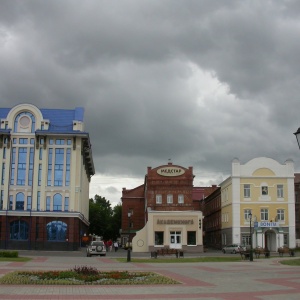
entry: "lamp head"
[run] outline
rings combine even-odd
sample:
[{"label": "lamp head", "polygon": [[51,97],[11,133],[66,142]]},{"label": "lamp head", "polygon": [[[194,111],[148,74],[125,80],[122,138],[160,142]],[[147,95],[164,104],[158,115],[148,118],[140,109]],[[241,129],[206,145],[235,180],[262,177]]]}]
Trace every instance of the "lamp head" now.
[{"label": "lamp head", "polygon": [[298,128],[297,132],[294,133],[294,134],[296,137],[298,144],[299,150],[300,148],[300,128]]},{"label": "lamp head", "polygon": [[250,220],[252,220],[252,213],[250,211],[249,215],[248,215]]}]

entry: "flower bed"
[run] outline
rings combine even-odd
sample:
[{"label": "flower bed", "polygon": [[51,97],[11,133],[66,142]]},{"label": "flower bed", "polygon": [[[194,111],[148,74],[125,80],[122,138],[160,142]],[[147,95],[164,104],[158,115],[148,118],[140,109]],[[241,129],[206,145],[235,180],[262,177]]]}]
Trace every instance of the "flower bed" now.
[{"label": "flower bed", "polygon": [[160,284],[178,284],[178,282],[170,278],[151,272],[140,272],[118,271],[101,272],[94,268],[90,267],[75,267],[74,269],[63,271],[17,271],[7,274],[0,279],[0,284],[11,284],[15,285],[22,284],[51,285],[125,285]]}]

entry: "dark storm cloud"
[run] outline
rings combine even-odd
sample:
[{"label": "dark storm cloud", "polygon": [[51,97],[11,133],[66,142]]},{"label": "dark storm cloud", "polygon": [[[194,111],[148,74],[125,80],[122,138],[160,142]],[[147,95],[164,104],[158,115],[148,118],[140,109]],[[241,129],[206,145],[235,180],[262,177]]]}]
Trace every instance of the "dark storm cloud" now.
[{"label": "dark storm cloud", "polygon": [[299,114],[299,88],[300,8],[299,1],[226,1],[179,1],[138,0],[108,1],[16,1],[1,1],[0,18],[0,94],[2,107],[11,107],[22,102],[29,102],[42,108],[53,107],[66,108],[85,107],[85,128],[90,134],[97,174],[93,180],[92,192],[101,193],[108,198],[121,197],[121,186],[132,187],[142,183],[147,166],[155,167],[171,159],[175,165],[194,166],[195,185],[219,183],[230,173],[232,159],[237,156],[243,163],[257,156],[271,157],[282,163],[291,156],[299,170],[299,153],[293,133],[300,125]]}]

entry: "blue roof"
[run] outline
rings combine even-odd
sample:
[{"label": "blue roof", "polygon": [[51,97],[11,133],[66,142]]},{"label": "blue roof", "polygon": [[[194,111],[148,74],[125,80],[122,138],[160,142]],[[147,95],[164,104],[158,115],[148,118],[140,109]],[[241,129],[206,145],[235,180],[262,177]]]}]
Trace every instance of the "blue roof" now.
[{"label": "blue roof", "polygon": [[[73,121],[78,121],[83,122],[84,114],[84,108],[82,107],[78,107],[72,110],[64,109],[40,109],[44,119],[48,119],[50,122],[49,128],[46,132],[53,132],[70,133],[74,132],[73,127]],[[7,108],[0,108],[0,118],[7,118],[7,116],[11,109]]]},{"label": "blue roof", "polygon": [[0,108],[0,118],[6,118],[8,114],[11,109],[7,108]]}]

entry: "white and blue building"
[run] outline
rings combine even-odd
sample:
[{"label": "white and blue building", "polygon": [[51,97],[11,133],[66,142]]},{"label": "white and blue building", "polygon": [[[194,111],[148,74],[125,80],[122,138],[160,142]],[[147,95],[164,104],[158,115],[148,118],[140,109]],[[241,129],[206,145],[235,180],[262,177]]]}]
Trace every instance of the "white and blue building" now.
[{"label": "white and blue building", "polygon": [[89,220],[89,185],[91,177],[95,174],[89,133],[84,130],[84,108],[66,109],[40,109],[31,104],[21,104],[11,108],[0,108],[0,249],[72,250],[77,250],[81,245],[81,237],[88,232]]}]

